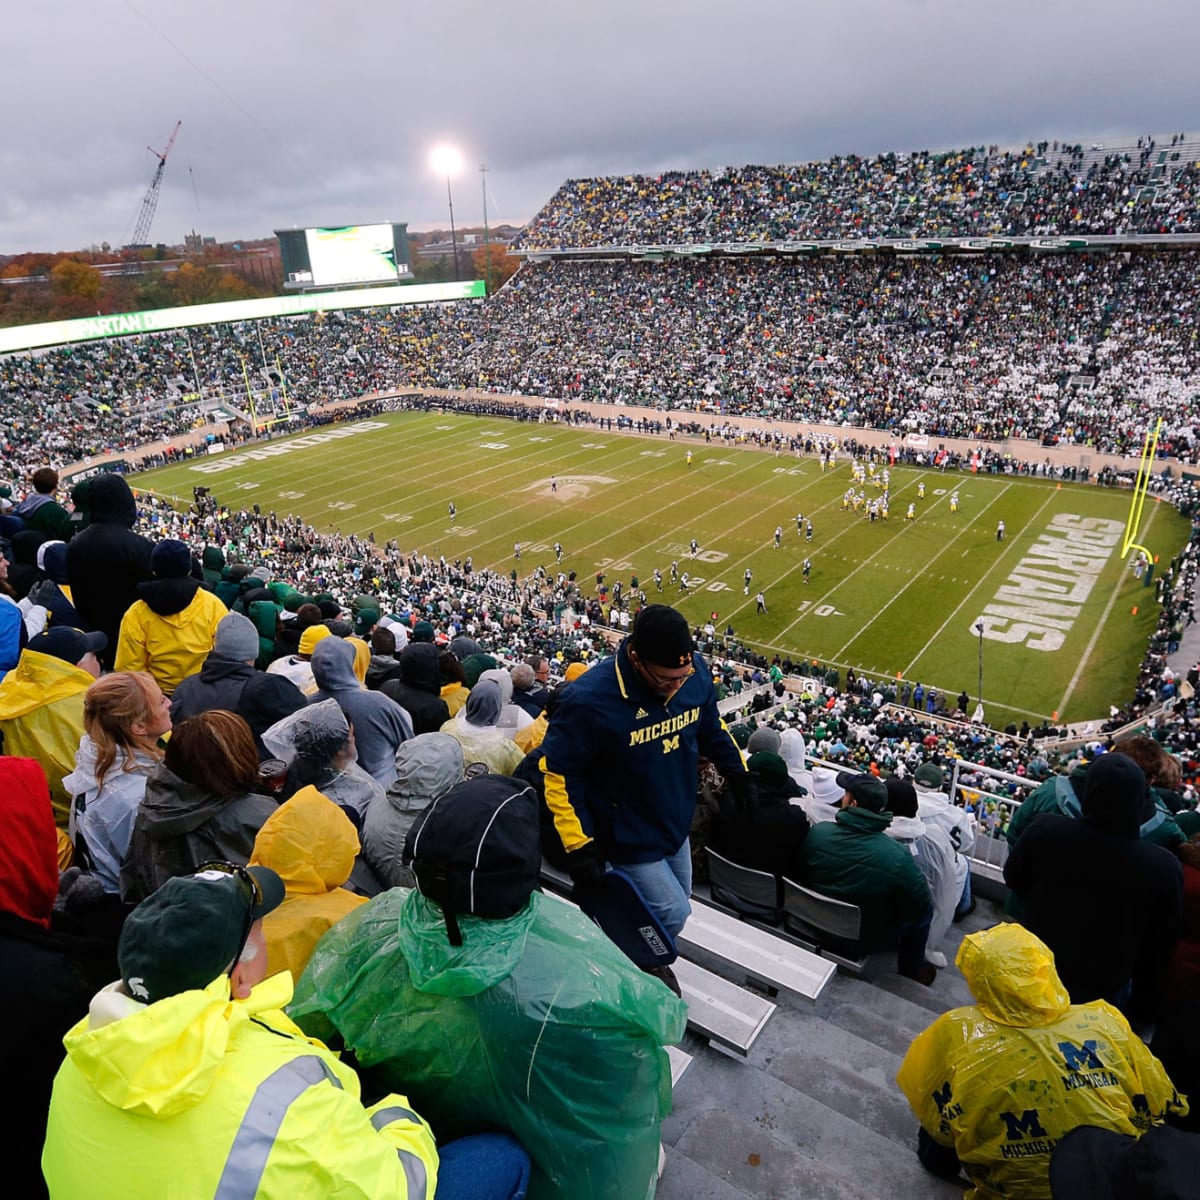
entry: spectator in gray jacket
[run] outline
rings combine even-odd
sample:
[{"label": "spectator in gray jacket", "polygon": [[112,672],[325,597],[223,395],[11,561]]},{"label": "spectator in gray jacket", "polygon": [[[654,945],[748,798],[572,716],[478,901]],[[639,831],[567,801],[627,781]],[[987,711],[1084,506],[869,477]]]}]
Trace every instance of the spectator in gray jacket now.
[{"label": "spectator in gray jacket", "polygon": [[348,641],[336,636],[329,636],[318,643],[312,653],[312,671],[319,689],[312,699],[314,703],[329,699],[336,700],[354,731],[359,765],[385,788],[396,778],[395,755],[401,744],[413,736],[412,722],[406,710],[383,694],[365,689],[359,682],[353,670],[355,651]]},{"label": "spectator in gray jacket", "polygon": [[362,833],[362,854],[385,887],[414,886],[412,870],[401,863],[401,854],[409,828],[435,799],[463,780],[465,766],[462,748],[456,739],[446,734],[434,732],[419,735],[402,745],[396,755],[396,777],[383,796],[373,799],[366,812]]}]

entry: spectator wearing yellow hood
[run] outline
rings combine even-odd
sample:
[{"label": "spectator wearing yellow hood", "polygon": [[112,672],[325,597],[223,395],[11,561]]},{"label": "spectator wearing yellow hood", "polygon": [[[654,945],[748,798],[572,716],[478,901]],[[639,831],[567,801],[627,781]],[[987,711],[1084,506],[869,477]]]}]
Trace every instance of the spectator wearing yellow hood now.
[{"label": "spectator wearing yellow hood", "polygon": [[301,789],[267,819],[258,833],[250,863],[274,870],[283,879],[286,895],[282,904],[262,920],[270,975],[287,969],[298,980],[316,945],[326,931],[367,900],[345,889],[361,845],[351,818],[312,785]]}]

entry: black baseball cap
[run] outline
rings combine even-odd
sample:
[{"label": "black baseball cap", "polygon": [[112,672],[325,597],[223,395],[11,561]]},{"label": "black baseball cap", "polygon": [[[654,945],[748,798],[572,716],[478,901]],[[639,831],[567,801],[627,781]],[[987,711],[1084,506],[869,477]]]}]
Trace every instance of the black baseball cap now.
[{"label": "black baseball cap", "polygon": [[887,808],[888,794],[886,786],[882,781],[869,773],[847,772],[839,772],[836,777],[836,783],[852,796],[859,806],[875,812],[882,812]]},{"label": "black baseball cap", "polygon": [[28,649],[55,657],[72,664],[77,664],[88,653],[98,653],[107,647],[107,636],[100,632],[86,632],[74,627],[56,626],[45,630],[27,642]]},{"label": "black baseball cap", "polygon": [[686,619],[681,613],[667,605],[654,604],[641,609],[635,618],[630,644],[640,658],[654,665],[670,668],[689,666],[693,663],[693,643],[690,628]]}]

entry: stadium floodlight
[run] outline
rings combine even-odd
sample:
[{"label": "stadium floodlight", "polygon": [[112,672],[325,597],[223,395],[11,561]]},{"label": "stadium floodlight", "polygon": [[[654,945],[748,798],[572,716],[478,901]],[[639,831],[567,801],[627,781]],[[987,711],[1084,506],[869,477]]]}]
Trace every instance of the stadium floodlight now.
[{"label": "stadium floodlight", "polygon": [[451,188],[451,177],[461,172],[463,165],[463,156],[457,148],[448,144],[441,144],[434,147],[430,154],[430,163],[433,170],[446,179],[454,264],[454,278],[457,283],[460,279],[460,270],[453,211],[453,204]]}]

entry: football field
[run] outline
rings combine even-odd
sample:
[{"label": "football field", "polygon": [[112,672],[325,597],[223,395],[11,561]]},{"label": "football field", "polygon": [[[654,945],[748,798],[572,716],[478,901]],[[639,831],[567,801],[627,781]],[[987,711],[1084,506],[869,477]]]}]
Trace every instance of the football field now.
[{"label": "football field", "polygon": [[[1107,715],[1109,704],[1127,699],[1157,615],[1154,592],[1135,580],[1120,552],[1130,492],[1020,478],[898,467],[891,470],[890,520],[870,523],[863,512],[842,508],[851,477],[848,460],[823,473],[816,459],[557,426],[437,413],[402,413],[379,416],[179,464],[138,476],[133,484],[190,502],[194,485],[206,485],[223,505],[297,513],[317,528],[397,539],[402,548],[529,575],[540,564],[555,572],[554,542],[563,545],[563,562],[589,593],[601,569],[610,583],[636,574],[649,599],[675,603],[696,623],[710,618],[756,648],[916,682],[977,700],[980,646],[986,718],[993,724],[1048,718],[1069,721]],[[1170,506],[1149,500],[1138,540],[1166,565],[1184,543],[1189,525]],[[691,577],[687,595],[669,581],[672,560]],[[798,513],[813,524],[812,541],[796,530]],[[652,578],[655,567],[665,575],[661,597]],[[762,591],[768,612],[756,613],[755,595]],[[882,494],[868,482],[868,500]]]}]

